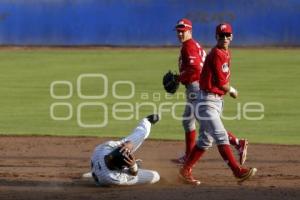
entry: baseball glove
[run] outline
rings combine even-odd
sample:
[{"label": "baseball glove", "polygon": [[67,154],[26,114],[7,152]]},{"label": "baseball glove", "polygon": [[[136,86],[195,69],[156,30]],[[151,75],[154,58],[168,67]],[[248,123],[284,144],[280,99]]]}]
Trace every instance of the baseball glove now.
[{"label": "baseball glove", "polygon": [[165,89],[167,93],[173,94],[177,91],[179,87],[179,83],[178,79],[179,75],[176,73],[174,73],[170,71],[168,71],[163,77],[163,83],[164,89]]}]

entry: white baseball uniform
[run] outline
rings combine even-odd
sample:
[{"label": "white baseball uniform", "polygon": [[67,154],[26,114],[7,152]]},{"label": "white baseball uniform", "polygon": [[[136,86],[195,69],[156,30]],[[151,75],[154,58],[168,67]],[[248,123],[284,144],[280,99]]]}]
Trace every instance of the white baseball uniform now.
[{"label": "white baseball uniform", "polygon": [[129,136],[118,141],[109,141],[103,144],[98,145],[95,149],[93,154],[91,158],[91,168],[94,179],[97,185],[125,185],[148,184],[146,183],[152,184],[158,182],[160,178],[159,174],[155,171],[142,169],[138,169],[138,174],[135,176],[126,173],[126,169],[124,170],[109,170],[105,163],[104,157],[110,153],[119,146],[123,143],[130,140],[133,144],[133,152],[135,152],[149,135],[150,134],[151,124],[146,117],[144,118]]}]

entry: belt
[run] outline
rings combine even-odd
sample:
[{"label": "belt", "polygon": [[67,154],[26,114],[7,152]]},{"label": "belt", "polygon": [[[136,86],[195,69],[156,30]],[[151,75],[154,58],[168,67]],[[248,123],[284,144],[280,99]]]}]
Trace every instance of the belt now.
[{"label": "belt", "polygon": [[203,98],[205,96],[208,98],[212,98],[222,100],[223,98],[224,97],[220,95],[215,93],[211,93],[207,91],[200,90],[200,92]]}]

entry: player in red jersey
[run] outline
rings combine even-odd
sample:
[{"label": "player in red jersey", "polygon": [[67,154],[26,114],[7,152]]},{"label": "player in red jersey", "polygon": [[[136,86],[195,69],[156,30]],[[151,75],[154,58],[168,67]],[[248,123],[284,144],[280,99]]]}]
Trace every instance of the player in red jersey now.
[{"label": "player in red jersey", "polygon": [[[200,76],[202,69],[206,56],[206,52],[197,41],[193,39],[192,34],[192,23],[189,19],[183,18],[178,21],[175,28],[177,32],[177,36],[179,41],[182,45],[178,62],[179,70],[179,81],[185,86],[186,90],[186,101],[187,103],[183,115],[183,119],[182,123],[185,133],[185,154],[177,159],[172,159],[172,161],[179,164],[183,164],[186,158],[189,154],[194,146],[196,141],[196,124],[195,126],[196,119],[194,113],[194,107],[199,89],[199,82]],[[228,132],[230,142],[238,151],[240,159],[240,163],[243,164],[246,159],[248,141],[243,139],[241,141],[230,132]]]},{"label": "player in red jersey", "polygon": [[200,75],[204,62],[206,55],[206,53],[199,43],[193,39],[192,34],[192,23],[190,20],[183,18],[177,22],[175,29],[176,29],[179,42],[182,44],[178,61],[179,73],[179,82],[185,86],[186,90],[186,101],[187,103],[183,115],[183,119],[182,123],[185,133],[185,140],[186,144],[185,155],[177,159],[172,160],[180,164],[184,162],[186,155],[189,155],[192,149],[195,144],[196,138],[196,121],[194,113],[194,109],[193,105],[195,104],[196,98],[199,91],[199,81]]},{"label": "player in red jersey", "polygon": [[189,155],[183,166],[180,170],[179,177],[189,184],[200,185],[200,181],[196,179],[192,176],[192,168],[201,157],[207,149],[211,147],[214,141],[217,144],[219,152],[232,171],[234,175],[240,182],[246,180],[255,174],[257,170],[256,168],[245,168],[240,166],[236,161],[231,150],[228,135],[221,120],[221,115],[223,108],[223,96],[229,93],[230,97],[237,98],[238,95],[237,90],[232,87],[229,82],[230,78],[230,58],[229,45],[233,38],[231,25],[225,23],[217,26],[216,31],[216,36],[217,44],[211,51],[206,58],[204,66],[202,70],[200,81],[200,91],[198,95],[196,109],[196,119],[201,123],[199,139]]}]

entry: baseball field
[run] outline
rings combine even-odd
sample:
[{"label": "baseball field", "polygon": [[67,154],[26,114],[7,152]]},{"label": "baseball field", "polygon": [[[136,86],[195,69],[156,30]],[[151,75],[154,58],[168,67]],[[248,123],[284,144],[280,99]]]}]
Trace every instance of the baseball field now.
[{"label": "baseball field", "polygon": [[[0,173],[0,199],[144,199],[221,199],[298,199],[300,195],[300,142],[299,125],[300,107],[298,101],[300,95],[298,91],[300,72],[300,48],[271,48],[255,49],[238,48],[232,49],[231,84],[239,90],[239,99],[226,98],[223,117],[225,126],[240,138],[247,138],[250,142],[248,159],[245,165],[259,168],[257,176],[241,185],[237,183],[214,147],[195,168],[195,176],[200,178],[203,184],[197,187],[182,184],[177,179],[178,166],[171,163],[170,159],[179,156],[184,150],[184,138],[180,119],[184,106],[184,88],[181,86],[177,94],[172,96],[166,95],[161,84],[163,74],[169,70],[177,71],[178,48],[31,48],[1,47],[0,52],[0,95],[1,114],[0,139],[1,156]],[[130,133],[140,119],[154,112],[159,112],[163,119],[152,128],[150,138],[139,150],[138,155],[143,161],[143,167],[156,170],[160,173],[162,179],[158,184],[145,186],[96,188],[91,180],[81,178],[82,174],[89,171],[89,158],[94,146],[110,138],[120,138]]]}]

